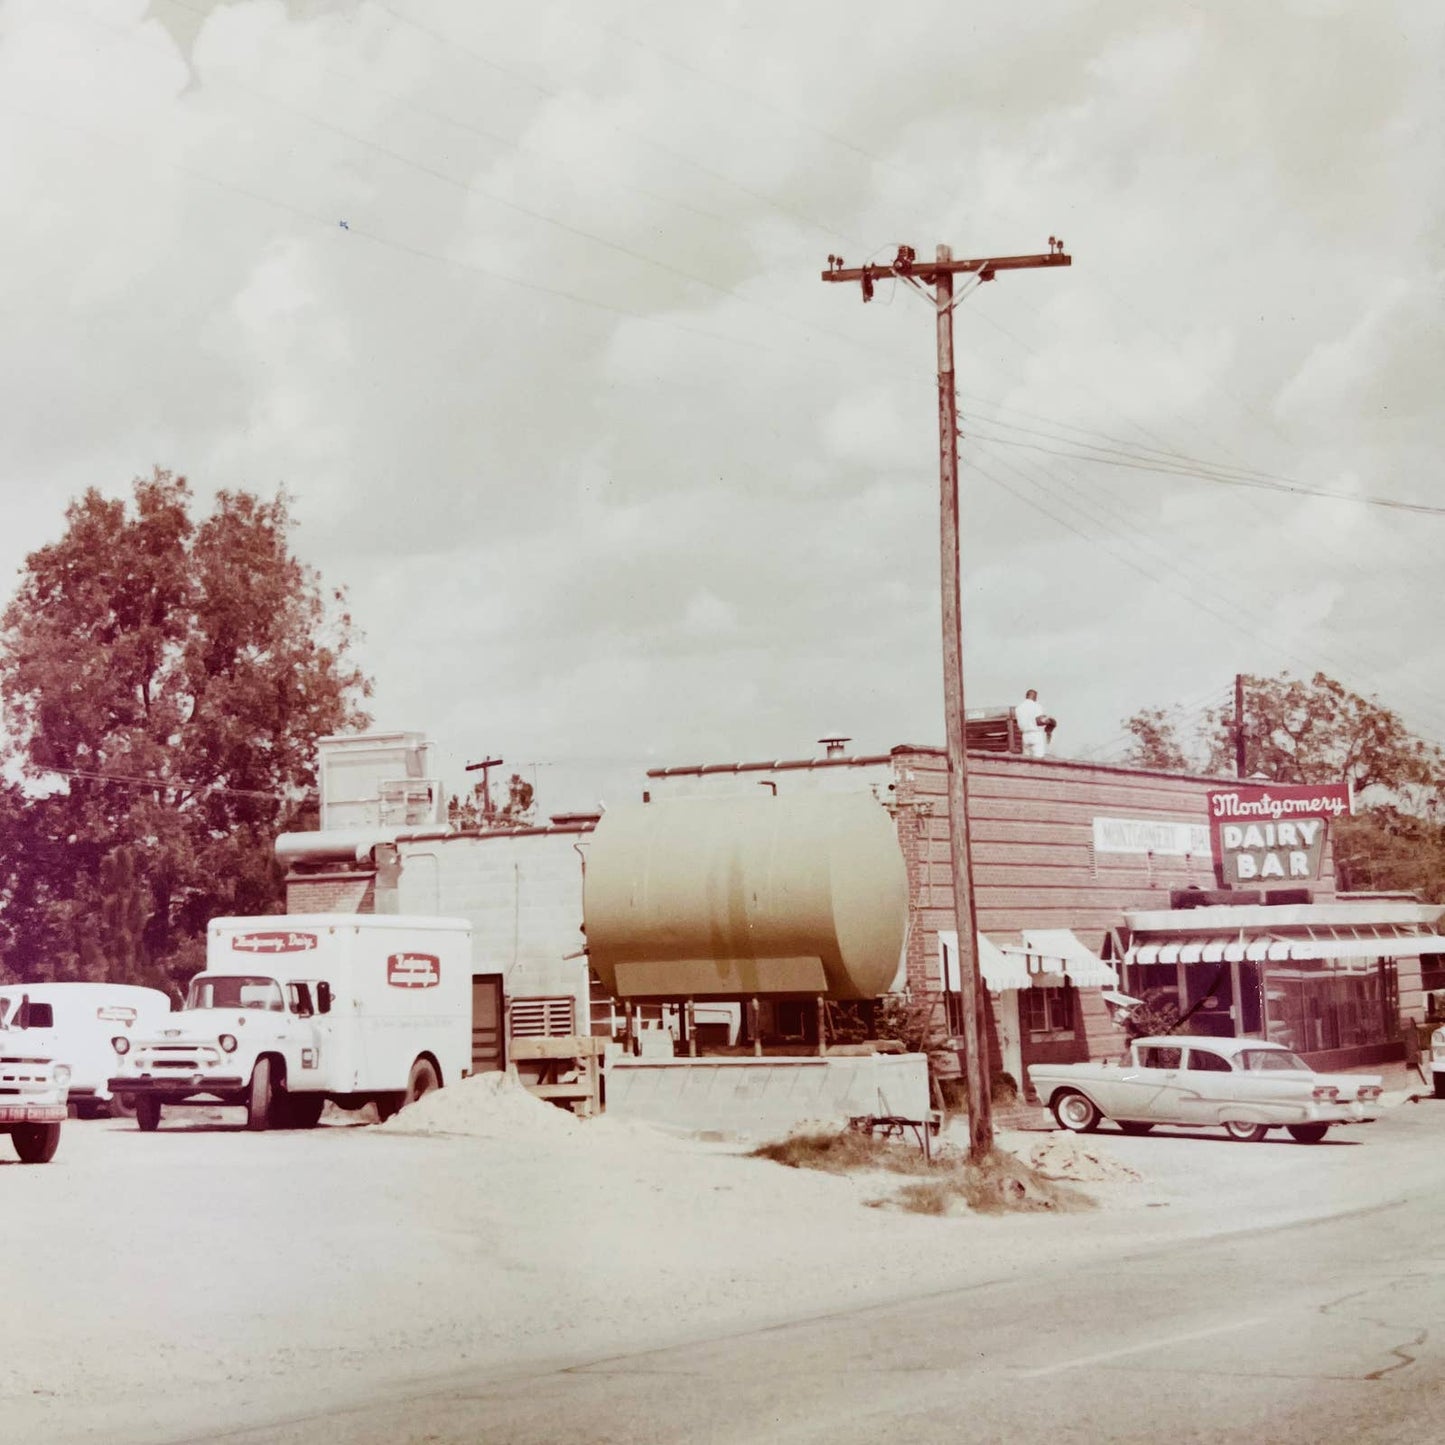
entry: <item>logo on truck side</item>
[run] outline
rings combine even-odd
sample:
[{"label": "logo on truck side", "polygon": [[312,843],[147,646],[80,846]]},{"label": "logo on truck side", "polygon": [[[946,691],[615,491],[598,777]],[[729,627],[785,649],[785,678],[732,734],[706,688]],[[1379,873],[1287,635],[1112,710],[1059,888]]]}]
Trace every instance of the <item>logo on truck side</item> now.
[{"label": "logo on truck side", "polygon": [[267,931],[232,935],[231,948],[236,951],[273,954],[303,952],[315,949],[318,945],[318,938],[316,934],[288,931]]},{"label": "logo on truck side", "polygon": [[440,979],[440,961],[437,956],[414,953],[398,953],[387,957],[388,982],[391,986],[405,988],[424,988],[438,986]]}]

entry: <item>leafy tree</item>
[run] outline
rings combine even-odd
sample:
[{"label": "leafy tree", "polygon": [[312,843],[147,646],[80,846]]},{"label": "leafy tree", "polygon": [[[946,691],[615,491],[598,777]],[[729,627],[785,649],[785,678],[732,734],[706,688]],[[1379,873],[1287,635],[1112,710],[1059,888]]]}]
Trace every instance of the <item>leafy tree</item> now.
[{"label": "leafy tree", "polygon": [[506,799],[498,804],[485,782],[477,783],[466,798],[451,797],[448,804],[448,821],[458,827],[486,829],[502,829],[527,827],[533,825],[535,814],[534,786],[514,772],[508,780]]},{"label": "leafy tree", "polygon": [[26,796],[0,812],[11,879],[2,895],[7,932],[0,934],[6,967],[23,977],[121,977],[154,980],[160,971],[176,976],[199,963],[209,917],[276,909],[282,890],[271,847],[313,786],[316,737],[367,724],[359,705],[371,686],[348,657],[353,629],[340,592],[323,592],[318,576],[291,553],[288,499],[222,491],[209,515],[196,520],[187,480],[158,470],[118,501],[91,490],[67,508],[65,535],[28,557],[18,592],[0,618],[0,691],[6,708],[7,760],[23,774]]},{"label": "leafy tree", "polygon": [[1143,769],[1159,771],[1191,771],[1195,765],[1178,739],[1176,729],[1163,708],[1142,709],[1124,722],[1124,726],[1133,738],[1127,758],[1130,765]]}]

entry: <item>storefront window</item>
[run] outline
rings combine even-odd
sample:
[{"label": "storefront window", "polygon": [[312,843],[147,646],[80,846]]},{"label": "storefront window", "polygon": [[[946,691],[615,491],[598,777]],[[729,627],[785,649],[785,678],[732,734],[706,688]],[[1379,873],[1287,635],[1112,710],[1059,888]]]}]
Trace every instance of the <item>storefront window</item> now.
[{"label": "storefront window", "polygon": [[1074,989],[1067,987],[1034,987],[1021,992],[1020,997],[1023,1002],[1027,1030],[1031,1039],[1073,1037],[1075,1024]]},{"label": "storefront window", "polygon": [[1265,986],[1269,1025],[1268,1037],[1300,1052],[1309,1053],[1389,1042],[1398,1035],[1398,993],[1394,960],[1344,959],[1297,962],[1285,968],[1268,965]]}]

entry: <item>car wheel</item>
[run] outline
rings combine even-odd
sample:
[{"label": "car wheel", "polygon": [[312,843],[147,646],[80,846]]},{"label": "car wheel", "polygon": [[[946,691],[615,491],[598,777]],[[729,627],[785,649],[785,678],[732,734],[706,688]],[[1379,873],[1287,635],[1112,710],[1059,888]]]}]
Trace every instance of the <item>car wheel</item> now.
[{"label": "car wheel", "polygon": [[151,1132],[157,1130],[161,1118],[162,1106],[159,1098],[143,1095],[138,1095],[135,1102],[135,1114],[138,1127],[141,1131]]},{"label": "car wheel", "polygon": [[1289,1134],[1298,1142],[1311,1144],[1320,1142],[1325,1138],[1329,1126],[1325,1123],[1307,1123],[1286,1126]]},{"label": "car wheel", "polygon": [[1154,1126],[1151,1122],[1140,1121],[1119,1121],[1118,1126],[1122,1132],[1128,1135],[1141,1136],[1149,1133]]},{"label": "car wheel", "polygon": [[1226,1132],[1231,1138],[1241,1142],[1257,1142],[1265,1138],[1269,1126],[1235,1120],[1224,1121],[1223,1126]]},{"label": "car wheel", "polygon": [[12,1129],[12,1140],[18,1156],[23,1163],[32,1164],[47,1163],[52,1159],[59,1145],[62,1126],[58,1123],[18,1124]]},{"label": "car wheel", "polygon": [[1057,1122],[1063,1129],[1077,1133],[1091,1132],[1097,1128],[1101,1119],[1100,1111],[1085,1095],[1073,1090],[1065,1090],[1054,1097],[1051,1107]]}]

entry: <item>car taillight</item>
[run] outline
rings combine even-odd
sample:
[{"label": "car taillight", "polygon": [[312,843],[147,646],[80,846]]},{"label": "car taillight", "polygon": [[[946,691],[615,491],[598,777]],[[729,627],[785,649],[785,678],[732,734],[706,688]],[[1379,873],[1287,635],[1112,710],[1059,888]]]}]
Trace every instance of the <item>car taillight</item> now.
[{"label": "car taillight", "polygon": [[1339,1089],[1333,1086],[1316,1085],[1313,1090],[1313,1098],[1318,1101],[1332,1101],[1338,1098]]}]

